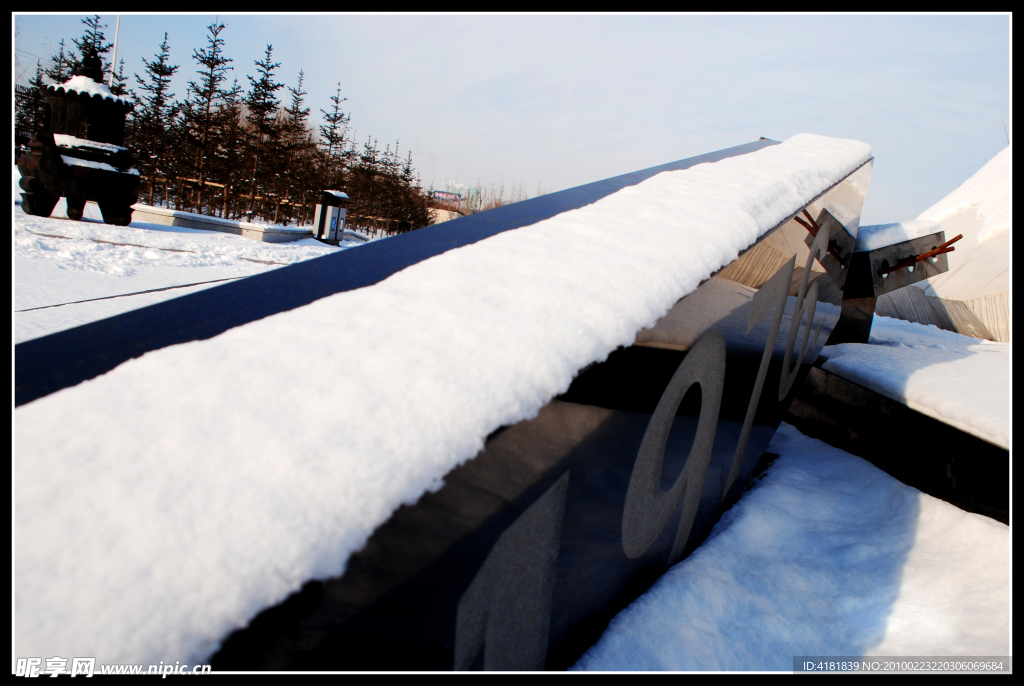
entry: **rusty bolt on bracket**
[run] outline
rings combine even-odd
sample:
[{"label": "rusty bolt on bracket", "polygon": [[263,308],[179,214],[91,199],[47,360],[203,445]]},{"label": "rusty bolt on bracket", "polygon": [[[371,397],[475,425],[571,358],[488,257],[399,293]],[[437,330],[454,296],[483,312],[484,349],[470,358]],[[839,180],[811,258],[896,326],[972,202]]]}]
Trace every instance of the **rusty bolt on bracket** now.
[{"label": "rusty bolt on bracket", "polygon": [[[810,233],[812,237],[816,237],[820,227],[807,211],[805,208],[801,211],[810,223],[809,224],[796,215],[793,219],[800,224]],[[837,261],[841,269],[845,269],[846,266],[841,255],[837,252],[833,246],[834,242],[829,240],[828,253],[832,255]]]},{"label": "rusty bolt on bracket", "polygon": [[957,236],[927,252],[907,257],[897,261],[894,265],[887,267],[882,266],[879,270],[879,274],[885,278],[890,273],[896,271],[905,267],[912,272],[917,262],[929,259],[934,260],[938,255],[951,252],[956,249],[951,245],[963,238],[963,234],[958,234]]}]

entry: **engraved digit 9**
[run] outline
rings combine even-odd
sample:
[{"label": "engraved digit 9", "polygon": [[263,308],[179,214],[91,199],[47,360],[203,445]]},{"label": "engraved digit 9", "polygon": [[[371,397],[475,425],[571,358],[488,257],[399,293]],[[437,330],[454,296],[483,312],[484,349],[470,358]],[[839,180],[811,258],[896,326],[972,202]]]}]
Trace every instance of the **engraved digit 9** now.
[{"label": "engraved digit 9", "polygon": [[[628,558],[635,560],[646,552],[665,528],[682,499],[683,511],[669,561],[669,566],[681,559],[697,512],[714,444],[723,390],[726,353],[725,339],[721,332],[712,330],[704,333],[692,347],[670,381],[653,414],[641,444],[631,476],[623,513],[622,534],[623,550]],[[668,492],[660,489],[661,476],[667,442],[678,407],[689,388],[696,383],[700,384],[702,396],[700,413],[695,438],[681,474]]]}]

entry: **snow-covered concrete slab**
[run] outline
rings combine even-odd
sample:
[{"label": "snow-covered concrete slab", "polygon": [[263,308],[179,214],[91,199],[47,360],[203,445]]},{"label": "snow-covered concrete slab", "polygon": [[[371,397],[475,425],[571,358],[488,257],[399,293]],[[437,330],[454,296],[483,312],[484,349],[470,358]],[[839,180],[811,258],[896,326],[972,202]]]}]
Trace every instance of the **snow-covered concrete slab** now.
[{"label": "snow-covered concrete slab", "polygon": [[133,221],[210,231],[221,231],[238,235],[253,240],[271,243],[289,242],[312,237],[312,231],[309,227],[293,226],[285,226],[276,224],[230,220],[160,207],[156,207],[139,203],[133,206]]},{"label": "snow-covered concrete slab", "polygon": [[[100,662],[204,661],[228,633],[300,587],[307,579],[340,575],[348,558],[399,507],[440,486],[447,471],[477,454],[492,430],[530,417],[570,383],[577,370],[632,342],[638,330],[653,325],[675,303],[767,232],[872,157],[869,145],[803,134],[757,152],[654,176],[578,209],[426,259],[370,287],[346,291],[203,340],[153,351],[96,378],[22,406],[15,411],[16,654],[96,655]],[[329,408],[343,408],[345,423],[331,422]]]},{"label": "snow-covered concrete slab", "polygon": [[910,408],[1006,449],[1010,446],[1010,344],[977,339],[919,324],[875,315],[868,344],[843,344],[824,347],[820,354],[829,359],[822,367],[828,371],[906,405]]},{"label": "snow-covered concrete slab", "polygon": [[[117,173],[119,170],[107,163],[82,159],[64,155],[60,155],[63,162],[68,165],[113,172]],[[139,175],[139,171],[133,168],[123,172],[128,174]]]},{"label": "snow-covered concrete slab", "polygon": [[127,151],[127,147],[79,138],[65,134],[55,133],[53,136],[56,145],[61,148],[89,148],[108,153],[115,154],[123,151]]},{"label": "snow-covered concrete slab", "polygon": [[758,484],[727,512],[701,547],[657,581],[653,587],[613,619],[603,636],[572,668],[578,670],[755,670],[792,671],[794,656],[1004,656],[1010,653],[1010,528],[987,517],[966,512],[898,482],[868,462],[803,435],[784,423],[768,448],[779,456]]}]

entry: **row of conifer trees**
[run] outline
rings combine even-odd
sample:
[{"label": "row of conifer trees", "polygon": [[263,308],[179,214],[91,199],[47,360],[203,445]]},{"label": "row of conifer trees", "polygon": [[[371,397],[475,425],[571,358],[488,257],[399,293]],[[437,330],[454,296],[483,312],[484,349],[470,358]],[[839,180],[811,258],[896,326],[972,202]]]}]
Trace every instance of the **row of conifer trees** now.
[{"label": "row of conifer trees", "polygon": [[[350,196],[347,227],[389,235],[430,225],[429,196],[422,188],[412,163],[411,150],[403,160],[398,151],[398,143],[383,150],[369,137],[358,152],[351,135],[350,113],[343,112],[340,82],[320,125],[314,128],[305,99],[302,70],[293,88],[277,81],[272,45],[268,45],[262,60],[255,61],[255,76],[246,76],[249,88],[243,89],[236,78],[229,82],[232,60],[225,55],[224,23],[210,24],[205,47],[193,51],[197,77],[189,83],[183,100],[170,91],[171,79],[180,67],[171,63],[167,34],[152,60],[143,60],[145,70],[129,84],[122,58],[113,77],[110,90],[135,104],[127,119],[125,142],[135,157],[140,174],[139,201],[231,219],[262,220],[282,224],[309,224],[322,189],[340,189]],[[113,66],[108,60],[112,44],[107,42],[98,16],[84,19],[85,31],[68,50],[63,42],[46,67],[39,63],[27,89],[17,89],[17,128],[28,132],[41,128],[45,101],[40,97],[47,83],[63,83],[77,72],[85,55],[95,50],[103,64],[105,83]]]}]

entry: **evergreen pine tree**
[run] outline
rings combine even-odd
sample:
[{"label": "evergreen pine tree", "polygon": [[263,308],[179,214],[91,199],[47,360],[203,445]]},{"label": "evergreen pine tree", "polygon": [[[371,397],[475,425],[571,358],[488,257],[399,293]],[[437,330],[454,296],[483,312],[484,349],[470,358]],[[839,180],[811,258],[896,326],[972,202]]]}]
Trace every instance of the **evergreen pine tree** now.
[{"label": "evergreen pine tree", "polygon": [[286,120],[290,135],[306,138],[307,134],[308,119],[310,111],[309,107],[303,108],[304,98],[307,93],[303,90],[304,72],[300,69],[296,88],[287,88],[291,94],[291,101],[288,107],[285,108]]},{"label": "evergreen pine tree", "polygon": [[[107,24],[100,24],[100,19],[97,14],[91,18],[87,17],[80,22],[86,26],[82,38],[73,40],[83,60],[87,54],[94,53],[100,57],[104,76],[102,80],[106,81],[105,75],[109,72],[112,65],[105,59],[114,43],[104,43],[105,37],[102,29],[106,28]],[[80,61],[76,63],[76,72],[81,65]]]},{"label": "evergreen pine tree", "polygon": [[349,184],[353,201],[350,205],[350,214],[355,214],[355,222],[364,221],[366,227],[373,231],[379,228],[377,224],[379,213],[379,185],[380,163],[376,140],[369,135],[352,173]]},{"label": "evergreen pine tree", "polygon": [[[216,22],[208,27],[207,46],[193,52],[198,78],[189,83],[185,102],[176,103],[169,82],[179,67],[170,63],[167,33],[152,61],[143,60],[144,76],[135,75],[137,92],[127,90],[122,59],[110,85],[113,94],[128,94],[136,105],[126,124],[126,145],[131,146],[153,201],[153,186],[198,181],[196,189],[182,194],[183,185],[173,189],[175,202],[230,218],[258,214],[284,222],[309,219],[321,189],[334,188],[347,192],[351,199],[348,216],[353,227],[388,233],[403,232],[431,224],[429,198],[414,170],[411,151],[402,159],[398,142],[382,151],[370,135],[358,153],[349,113],[343,112],[340,81],[317,132],[310,124],[310,108],[305,106],[304,74],[301,70],[284,108],[276,93],[285,85],[275,81],[275,70],[282,65],[272,61],[272,45],[267,45],[264,59],[256,61],[257,75],[248,77],[251,86],[244,95],[236,80],[231,88],[224,88],[232,59],[224,57],[222,32],[226,25]],[[85,31],[74,43],[79,53],[66,49],[63,40],[48,69],[39,64],[30,88],[19,95],[16,125],[19,131],[41,127],[43,77],[61,84],[80,69],[86,56],[106,57],[112,45],[106,42],[99,16],[84,19]],[[40,97],[38,110],[28,103],[34,92]],[[206,186],[207,181],[225,185],[224,191]],[[102,69],[106,73],[112,66],[103,59]]]},{"label": "evergreen pine tree", "polygon": [[412,154],[410,148],[407,158],[404,163],[401,170],[400,177],[403,184],[406,188],[412,188],[415,181],[413,165],[412,164]]},{"label": "evergreen pine tree", "polygon": [[247,119],[250,129],[250,146],[252,150],[252,168],[250,184],[250,202],[249,215],[250,221],[255,213],[254,201],[261,180],[273,176],[277,160],[278,144],[280,137],[280,127],[275,115],[281,103],[275,96],[276,91],[283,87],[282,83],[273,82],[273,71],[281,64],[272,62],[272,45],[268,44],[264,60],[256,62],[258,77],[246,76],[250,81],[250,90],[246,97]]},{"label": "evergreen pine tree", "polygon": [[385,221],[385,230],[390,233],[393,229],[391,222],[397,219],[402,205],[399,178],[399,162],[398,151],[399,143],[397,140],[394,151],[388,145],[382,159],[383,172],[381,182],[382,186],[381,199],[381,215]]},{"label": "evergreen pine tree", "polygon": [[218,133],[216,144],[212,149],[210,176],[219,183],[223,183],[226,187],[222,193],[222,202],[221,217],[228,218],[239,216],[237,193],[232,194],[232,190],[241,188],[248,178],[246,172],[248,165],[244,160],[244,143],[242,90],[236,78],[231,87],[223,92],[221,104],[216,111],[215,127]]},{"label": "evergreen pine tree", "polygon": [[78,64],[78,58],[74,51],[65,51],[63,38],[59,44],[59,52],[51,57],[51,66],[45,70],[45,76],[55,84],[61,84],[67,81],[76,69]]},{"label": "evergreen pine tree", "polygon": [[183,110],[187,124],[186,129],[190,152],[192,176],[198,180],[198,190],[195,205],[201,209],[203,205],[202,200],[208,168],[208,161],[216,144],[218,116],[216,105],[225,96],[221,85],[226,79],[227,72],[233,68],[228,65],[232,60],[223,55],[224,39],[219,36],[226,26],[222,24],[215,23],[208,26],[208,42],[206,48],[194,50],[193,58],[201,68],[196,71],[200,78],[199,82],[191,81],[188,85],[188,96]]},{"label": "evergreen pine tree", "polygon": [[351,145],[352,141],[349,137],[349,128],[350,114],[341,111],[341,103],[348,99],[341,97],[341,87],[339,81],[335,95],[330,97],[331,111],[320,110],[325,123],[319,127],[323,151],[319,172],[320,184],[326,188],[342,189],[347,187],[347,169],[352,153]]},{"label": "evergreen pine tree", "polygon": [[43,129],[45,110],[45,84],[43,80],[44,71],[39,60],[37,66],[35,74],[28,82],[28,90],[23,99],[22,106],[16,109],[16,128],[30,135]]},{"label": "evergreen pine tree", "polygon": [[152,197],[152,187],[159,176],[165,184],[171,181],[170,169],[171,129],[177,113],[177,107],[173,100],[174,94],[169,92],[170,80],[179,67],[169,63],[169,47],[166,34],[154,59],[148,62],[144,59],[146,80],[136,74],[135,78],[143,95],[132,93],[135,103],[131,131],[140,173],[148,180]]},{"label": "evergreen pine tree", "polygon": [[345,113],[340,110],[341,103],[348,99],[340,97],[341,89],[339,81],[336,94],[330,98],[332,105],[332,112],[320,111],[324,116],[325,124],[320,126],[320,133],[326,145],[327,158],[334,159],[339,156],[344,149],[350,119],[350,115]]},{"label": "evergreen pine tree", "polygon": [[127,89],[126,84],[127,80],[124,74],[124,60],[123,58],[119,60],[119,67],[117,72],[113,76],[113,80],[110,89],[113,94],[117,96],[127,96]]},{"label": "evergreen pine tree", "polygon": [[318,173],[316,157],[316,147],[313,141],[309,121],[310,108],[304,106],[304,98],[307,93],[303,90],[304,72],[300,70],[296,87],[288,89],[291,94],[290,104],[284,109],[285,149],[284,165],[281,171],[282,186],[281,194],[290,203],[280,208],[284,213],[285,223],[295,215],[297,208],[295,203],[304,208],[309,195],[308,190],[322,183]]},{"label": "evergreen pine tree", "polygon": [[396,201],[399,206],[397,211],[398,227],[398,232],[404,232],[430,225],[432,221],[429,210],[429,194],[424,194],[418,178],[415,174],[412,161],[412,155],[410,150],[397,175]]}]

